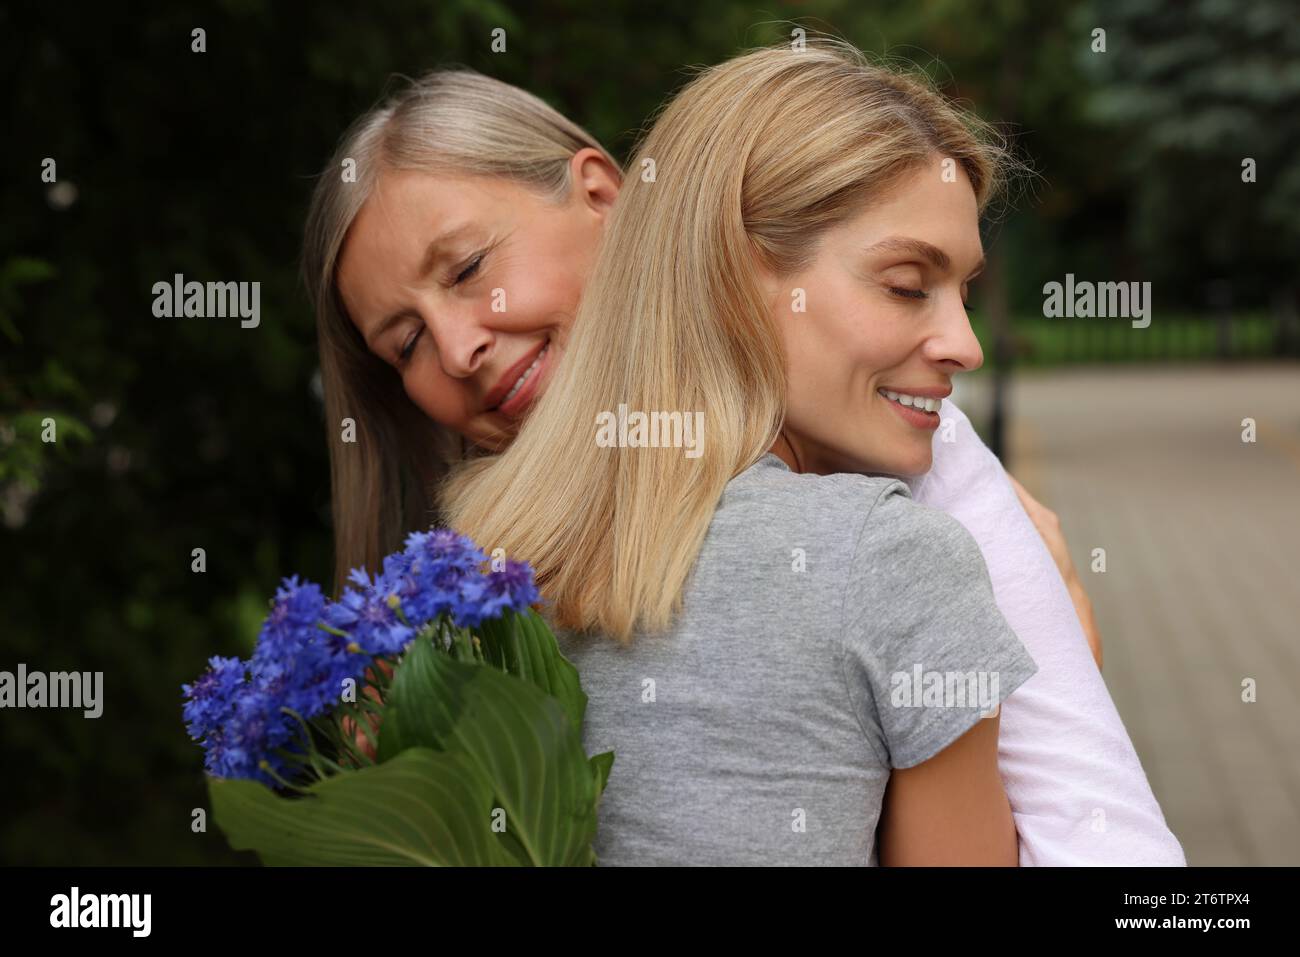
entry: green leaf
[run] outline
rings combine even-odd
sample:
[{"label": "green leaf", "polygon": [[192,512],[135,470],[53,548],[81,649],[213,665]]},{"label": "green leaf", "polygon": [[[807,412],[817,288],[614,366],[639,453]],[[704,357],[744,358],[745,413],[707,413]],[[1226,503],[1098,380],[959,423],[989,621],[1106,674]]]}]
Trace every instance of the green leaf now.
[{"label": "green leaf", "polygon": [[10,314],[17,309],[19,298],[16,291],[19,286],[48,280],[53,278],[58,274],[53,265],[45,261],[28,257],[14,257],[4,262],[0,269],[0,330],[15,344],[22,343],[22,337]]},{"label": "green leaf", "polygon": [[484,622],[480,627],[482,648],[487,661],[502,670],[530,682],[559,702],[569,719],[581,733],[588,698],[581,689],[578,671],[562,654],[548,625],[535,611],[529,610],[525,615],[508,612],[503,618]]},{"label": "green leaf", "polygon": [[585,755],[580,733],[557,701],[532,684],[486,664],[460,662],[435,649],[428,634],[412,642],[395,671],[380,731],[378,757],[382,765],[412,747],[463,753],[492,785],[495,802],[505,811],[509,836],[506,844],[521,862],[536,865],[567,865],[582,862],[595,834],[599,776]]},{"label": "green leaf", "polygon": [[449,655],[434,648],[432,636],[422,633],[409,644],[397,663],[385,701],[376,757],[380,764],[391,760],[407,748],[421,746],[444,751],[452,728],[466,708],[461,686],[454,684],[444,691],[444,697],[436,702],[431,699],[437,684],[440,659],[447,659]]},{"label": "green leaf", "polygon": [[615,752],[609,751],[591,757],[589,762],[596,776],[596,780],[598,795],[603,795],[615,758]]},{"label": "green leaf", "polygon": [[267,866],[343,865],[362,866],[399,865],[456,866],[509,865],[516,862],[492,827],[492,786],[472,759],[458,752],[441,753],[414,747],[385,764],[332,776],[311,787],[306,797],[284,797],[256,781],[209,778],[209,791],[215,819],[234,849],[256,851]]},{"label": "green leaf", "polygon": [[18,256],[8,259],[0,270],[0,287],[4,288],[44,281],[54,278],[57,274],[55,267],[47,261],[29,257]]}]

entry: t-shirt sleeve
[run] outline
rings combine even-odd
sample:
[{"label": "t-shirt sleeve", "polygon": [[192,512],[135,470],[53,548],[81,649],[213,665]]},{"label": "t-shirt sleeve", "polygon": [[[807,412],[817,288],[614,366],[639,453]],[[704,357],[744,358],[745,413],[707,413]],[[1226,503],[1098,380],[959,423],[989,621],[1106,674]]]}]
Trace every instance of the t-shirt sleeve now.
[{"label": "t-shirt sleeve", "polygon": [[891,482],[879,493],[864,522],[848,571],[844,597],[842,632],[845,676],[851,703],[873,748],[891,768],[909,768],[931,758],[973,727],[1037,670],[1034,661],[997,608],[985,562],[972,536],[960,523],[941,511],[914,502],[902,482]]}]

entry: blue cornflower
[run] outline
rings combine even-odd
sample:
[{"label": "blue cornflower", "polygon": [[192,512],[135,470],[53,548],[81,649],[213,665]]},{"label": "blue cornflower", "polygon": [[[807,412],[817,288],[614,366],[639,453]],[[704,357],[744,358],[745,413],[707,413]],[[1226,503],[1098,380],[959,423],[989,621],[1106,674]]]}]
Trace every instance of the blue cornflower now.
[{"label": "blue cornflower", "polygon": [[511,561],[500,571],[484,574],[481,567],[488,558],[471,539],[452,530],[443,528],[408,534],[404,551],[390,556],[384,562],[383,586],[398,602],[408,621],[416,628],[442,615],[447,615],[457,627],[475,627],[485,620],[500,617],[507,608],[522,612],[539,599],[531,569],[526,563]]},{"label": "blue cornflower", "polygon": [[485,604],[486,613],[490,616],[498,615],[507,608],[522,614],[541,599],[534,578],[534,571],[527,562],[507,560],[502,570],[490,572],[486,577]]},{"label": "blue cornflower", "polygon": [[193,684],[184,687],[188,699],[184,711],[192,737],[204,739],[206,770],[218,777],[250,778],[272,784],[274,779],[259,767],[263,759],[283,775],[288,766],[276,749],[301,750],[296,744],[302,730],[296,718],[283,709],[291,709],[307,722],[338,705],[346,679],[360,680],[371,660],[344,636],[330,633],[319,626],[330,617],[330,605],[318,586],[294,576],[283,580],[260,630],[255,651],[247,663],[234,659],[212,658],[210,671]]},{"label": "blue cornflower", "polygon": [[458,627],[473,628],[487,620],[501,617],[508,609],[523,614],[531,605],[541,599],[534,582],[534,572],[526,562],[508,560],[501,570],[495,570],[463,584],[461,600],[452,611],[452,620]]},{"label": "blue cornflower", "polygon": [[411,533],[406,537],[404,554],[413,559],[421,556],[435,560],[449,566],[455,566],[467,571],[477,571],[486,557],[469,537],[445,528],[435,528],[428,531]]},{"label": "blue cornflower", "polygon": [[320,621],[327,601],[319,586],[311,582],[300,582],[298,576],[283,578],[271,607],[271,611],[264,623],[258,641],[273,640],[297,640],[305,629],[312,629]]},{"label": "blue cornflower", "polygon": [[187,731],[205,747],[205,769],[216,777],[249,778],[273,785],[279,782],[260,765],[264,762],[280,777],[290,776],[290,763],[276,750],[301,753],[300,728],[292,710],[306,722],[337,707],[346,681],[362,683],[373,656],[399,655],[423,625],[444,616],[459,628],[473,628],[510,610],[523,613],[540,599],[529,564],[508,560],[500,571],[482,572],[487,557],[470,538],[445,528],[409,534],[403,550],[385,557],[381,572],[372,579],[364,569],[353,569],[341,600],[331,603],[316,585],[293,576],[282,580],[260,632],[251,660],[212,657],[208,669],[193,685],[183,685]]},{"label": "blue cornflower", "polygon": [[402,589],[398,563],[385,564],[392,575],[379,575],[372,581],[363,569],[354,569],[348,577],[361,588],[346,588],[339,601],[329,604],[324,620],[326,624],[347,632],[365,654],[378,656],[398,654],[414,636],[419,623],[408,618],[410,625],[403,622],[388,599]]},{"label": "blue cornflower", "polygon": [[209,669],[192,684],[183,684],[182,688],[186,701],[183,707],[183,717],[186,722],[187,731],[194,740],[201,740],[218,727],[232,714],[235,704],[235,696],[245,681],[247,664],[238,658],[214,656],[209,659]]},{"label": "blue cornflower", "polygon": [[214,657],[209,661],[210,667],[194,684],[182,686],[188,698],[184,708],[188,731],[194,739],[202,739],[205,755],[205,769],[213,776],[227,778],[249,778],[273,785],[278,783],[258,766],[264,758],[282,775],[286,772],[286,760],[272,752],[277,748],[294,749],[292,739],[297,729],[297,722],[280,710],[284,698],[282,684],[276,681],[246,680],[249,664],[237,658]]},{"label": "blue cornflower", "polygon": [[282,778],[291,772],[284,757],[275,753],[277,748],[296,752],[294,737],[298,726],[291,716],[281,712],[282,697],[257,682],[243,685],[235,700],[233,712],[219,729],[215,730],[206,742],[205,769],[214,777],[253,779],[274,787],[279,783],[259,766],[264,759]]},{"label": "blue cornflower", "polygon": [[368,655],[350,649],[349,639],[318,630],[317,635],[293,653],[262,661],[255,660],[253,666],[254,677],[265,693],[308,720],[331,711],[338,705],[348,679],[362,685],[364,672],[372,661]]},{"label": "blue cornflower", "polygon": [[469,538],[447,529],[434,529],[427,532],[418,532],[408,535],[399,565],[401,572],[397,593],[404,612],[417,627],[444,614],[453,614],[471,595],[482,577],[481,566],[488,559]]},{"label": "blue cornflower", "polygon": [[333,708],[339,701],[344,682],[350,678],[359,681],[370,662],[369,656],[345,637],[333,634],[320,627],[320,622],[336,618],[318,585],[299,582],[297,576],[284,580],[261,631],[250,666],[254,679],[284,706],[294,709],[307,721]]}]

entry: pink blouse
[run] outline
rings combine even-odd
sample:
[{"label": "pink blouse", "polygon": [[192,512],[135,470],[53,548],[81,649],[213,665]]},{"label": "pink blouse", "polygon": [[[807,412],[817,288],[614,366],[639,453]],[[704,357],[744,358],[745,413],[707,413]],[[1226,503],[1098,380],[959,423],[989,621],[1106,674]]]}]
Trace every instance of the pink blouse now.
[{"label": "pink blouse", "polygon": [[1066,587],[1047,548],[1020,503],[1001,464],[975,432],[968,418],[950,401],[944,399],[933,447],[933,468],[921,478],[906,481],[916,500],[954,516],[976,538],[986,562],[998,606],[1037,664],[1039,670],[1002,704],[998,764],[1020,836],[1020,865],[1110,865],[1187,866],[1183,849],[1168,827],[1125,728],[1094,661]]}]

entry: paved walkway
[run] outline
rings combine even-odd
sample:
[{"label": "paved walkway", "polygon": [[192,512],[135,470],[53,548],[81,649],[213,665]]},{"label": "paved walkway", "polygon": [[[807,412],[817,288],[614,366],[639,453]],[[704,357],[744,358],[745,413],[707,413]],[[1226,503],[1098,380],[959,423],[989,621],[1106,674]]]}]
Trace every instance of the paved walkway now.
[{"label": "paved walkway", "polygon": [[[1035,496],[1057,511],[1095,607],[1105,653],[1104,675],[1164,811],[1192,865],[1300,865],[1300,365],[1104,367],[1018,374],[1010,391],[1009,468]],[[1258,442],[1243,444],[1241,420],[1250,416],[1258,423]],[[1092,548],[1106,549],[1106,573],[1090,573]],[[1243,703],[1242,683],[1249,678],[1257,685],[1257,702]],[[979,389],[971,388],[972,414],[978,414]]]}]

